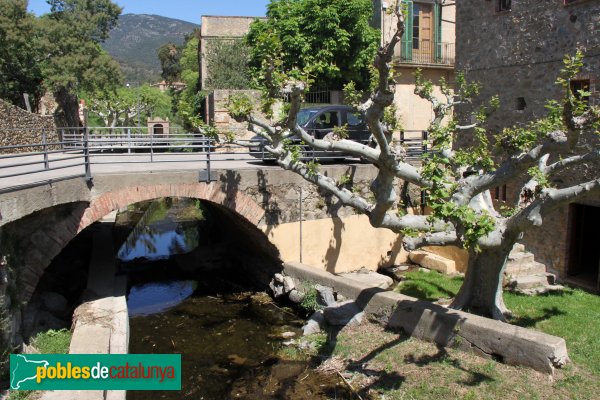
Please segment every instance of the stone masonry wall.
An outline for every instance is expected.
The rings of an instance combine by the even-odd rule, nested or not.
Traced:
[[[0,101],[0,146],[42,143],[42,132],[44,129],[47,133],[47,142],[57,142],[58,138],[55,124],[52,116],[42,116],[34,114],[1,100]],[[2,153],[18,153],[22,152],[35,151],[32,147],[6,151],[2,151]]]
[[[214,122],[217,128],[221,133],[232,132],[236,134],[237,138],[246,140],[251,138],[256,135],[247,129],[247,123],[241,123],[234,120],[229,114],[227,110],[229,102],[231,96],[240,95],[244,95],[248,97],[253,101],[255,110],[260,109],[260,101],[261,95],[259,91],[255,90],[231,90],[219,89],[213,91],[209,97],[209,113],[211,121]],[[282,106],[279,102],[274,107],[274,116],[277,116],[281,112]],[[269,121],[262,113],[255,111],[255,116],[264,121]],[[223,151],[240,151],[239,147],[224,148]],[[270,122],[275,123],[272,119]]]
[[[469,0],[457,2],[457,70],[465,70],[468,80],[481,82],[483,86],[479,100],[487,99],[496,94],[500,95],[501,107],[488,121],[491,130],[496,133],[504,127],[522,124],[545,115],[545,102],[550,99],[559,99],[562,95],[561,88],[554,84],[565,54],[573,54],[579,45],[585,55],[585,65],[577,79],[590,80],[591,104],[600,105],[600,2],[595,0],[584,0],[565,6],[563,0],[513,0],[511,12],[496,12],[497,1]],[[567,272],[569,207],[565,206],[546,218],[542,227],[533,229],[525,234],[524,241],[529,250],[534,252],[537,260],[544,263],[551,271],[558,272],[563,278]],[[599,177],[600,163],[582,165],[557,177],[553,183],[557,188]],[[589,134],[582,138],[578,151],[584,151],[600,146],[599,137]],[[508,200],[513,202],[518,194],[518,182],[508,186]],[[585,204],[600,205],[596,199],[586,199],[579,202]],[[468,138],[463,138],[457,145],[468,143]]]

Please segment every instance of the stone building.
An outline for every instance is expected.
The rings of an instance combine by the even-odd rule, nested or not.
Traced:
[[[224,16],[203,16],[201,18],[200,56],[200,73],[201,87],[206,89],[206,83],[208,75],[207,65],[204,61],[209,49],[210,43],[216,41],[223,41],[240,40],[248,33],[251,23],[260,17]]]
[[[481,82],[483,86],[480,101],[496,94],[500,95],[501,107],[488,121],[492,131],[496,132],[507,126],[518,125],[545,115],[546,100],[562,98],[561,88],[554,84],[565,54],[573,54],[579,45],[585,55],[585,64],[580,74],[571,84],[573,89],[585,89],[591,93],[589,103],[600,105],[600,1],[594,0],[477,0],[457,2],[457,69],[466,71],[468,80]],[[543,226],[526,233],[523,242],[547,268],[550,272],[557,273],[564,280],[595,290],[599,289],[600,248],[596,230],[600,223],[600,199],[589,198],[560,209],[544,221]],[[589,163],[566,172],[552,183],[559,187],[599,177],[600,165]],[[509,203],[517,200],[516,185],[496,189],[496,197]],[[590,135],[581,139],[581,150],[600,147],[598,137]]]
[[[414,94],[415,82],[414,74],[418,67],[423,71],[423,76],[434,83],[434,93],[441,95],[438,84],[441,77],[450,83],[454,81],[455,49],[455,0],[402,0],[408,12],[406,20],[406,32],[401,42],[397,47],[394,59],[394,66],[396,85],[396,105],[405,131],[414,133],[428,129],[433,117],[433,112],[431,104]],[[382,31],[382,42],[388,40],[394,34],[396,25],[395,17],[389,12],[388,7],[392,7],[393,1],[374,0],[374,25]]]
[[[455,0],[402,0],[408,8],[407,29],[402,43],[398,45],[394,59],[396,75],[396,103],[404,130],[418,135],[429,127],[433,114],[431,104],[414,94],[414,73],[417,68],[421,68],[425,77],[437,83],[441,77],[452,83],[454,77],[455,41]],[[206,65],[202,61],[210,42],[216,40],[234,40],[242,37],[248,32],[250,24],[257,18],[251,17],[232,17],[202,16],[201,29],[201,81],[204,89],[207,75]],[[394,18],[387,12],[392,3],[379,0],[373,0],[373,25],[382,31],[382,42],[390,38],[395,27]],[[207,118],[220,124],[227,118],[215,103],[208,98]],[[336,93],[332,91],[329,102],[335,103]],[[435,88],[439,95],[439,86]]]

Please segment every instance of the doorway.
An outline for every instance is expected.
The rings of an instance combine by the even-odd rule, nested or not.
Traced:
[[[600,283],[599,279],[600,271],[600,247],[598,237],[598,229],[600,226],[600,207],[596,207],[578,204],[570,204],[569,219],[570,238],[568,260],[568,272],[569,280],[576,284],[595,291],[600,290]]]
[[[418,62],[427,63],[432,63],[434,51],[433,44],[433,31],[433,5],[424,3],[414,3],[413,8],[413,55]]]

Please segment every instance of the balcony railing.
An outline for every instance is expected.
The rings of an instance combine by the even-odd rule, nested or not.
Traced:
[[[455,43],[435,43],[431,41],[403,41],[397,45],[395,53],[395,62],[402,64],[429,65],[436,65],[453,67],[455,63]]]

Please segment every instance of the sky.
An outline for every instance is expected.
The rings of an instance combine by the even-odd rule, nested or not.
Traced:
[[[123,14],[131,13],[138,14],[154,14],[187,21],[194,23],[199,24],[201,15],[245,16],[264,16],[266,12],[266,6],[270,0],[235,0],[231,1],[215,0],[112,0],[124,8]],[[29,10],[37,15],[43,14],[49,12],[49,6],[45,0],[29,0]]]

